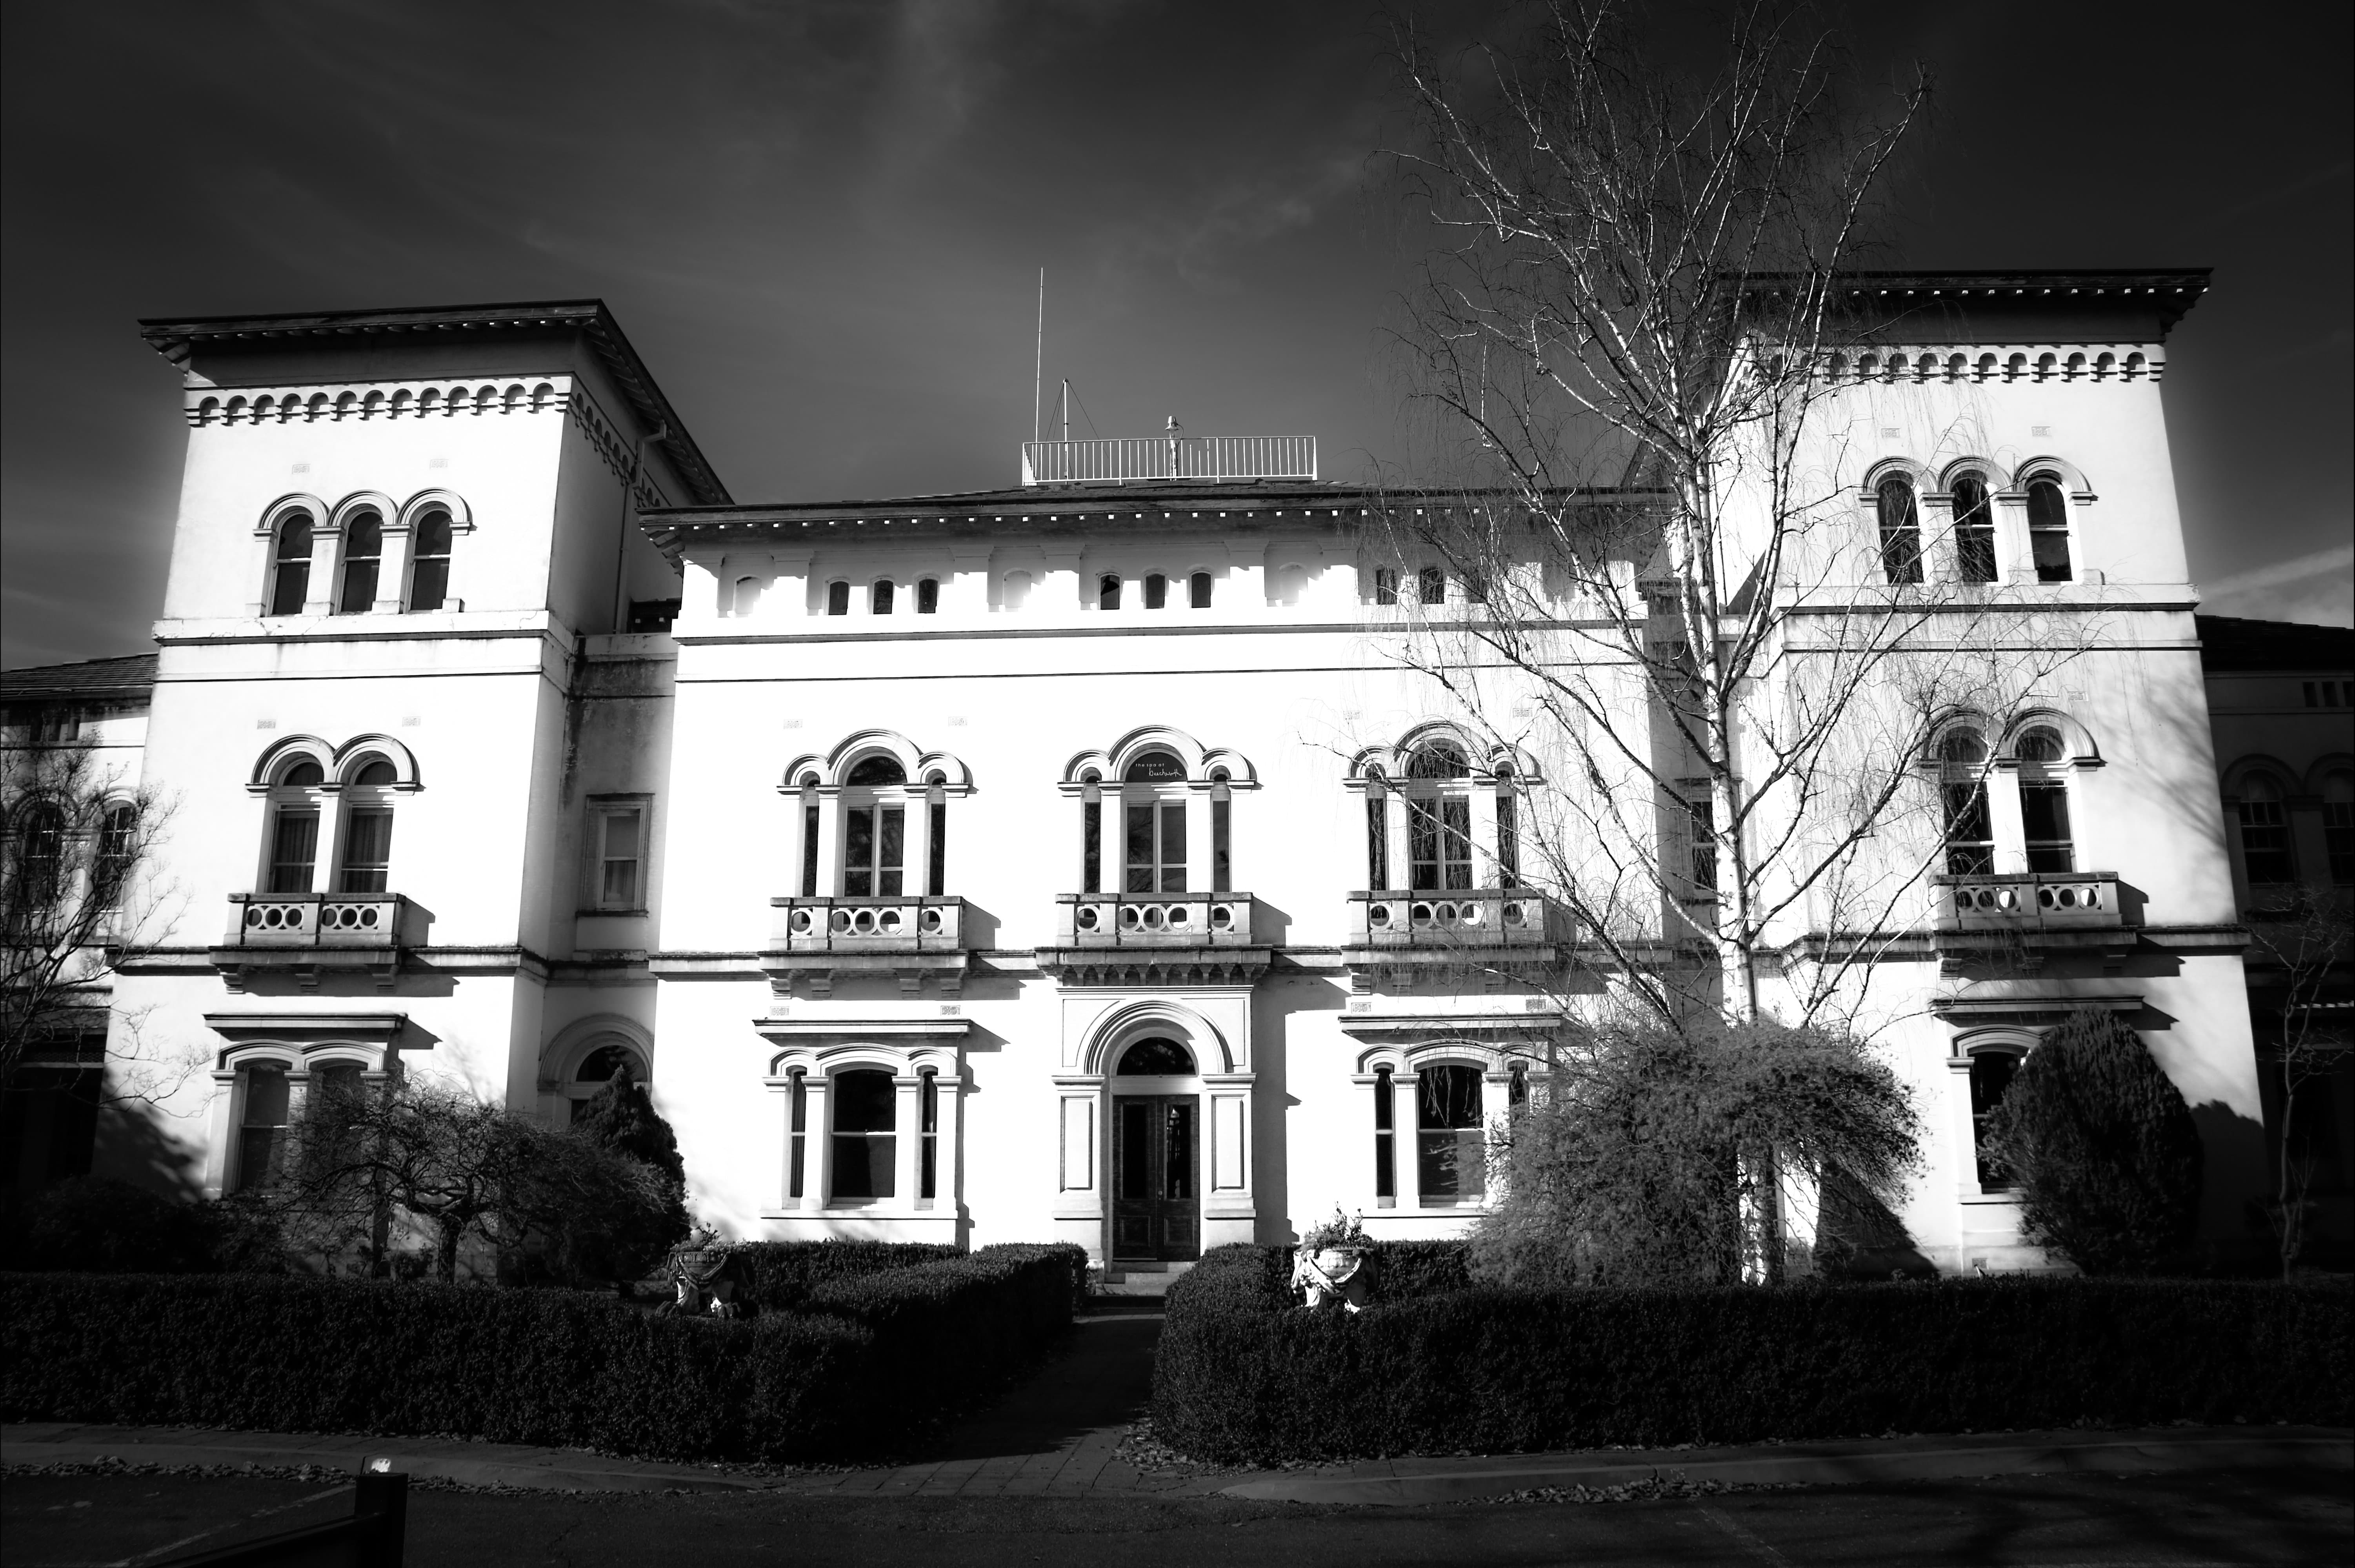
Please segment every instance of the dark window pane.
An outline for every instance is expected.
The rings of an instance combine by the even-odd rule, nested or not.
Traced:
[[[1190,1051],[1179,1042],[1165,1038],[1155,1037],[1137,1041],[1124,1051],[1116,1071],[1117,1075],[1190,1075],[1196,1072],[1196,1063]]]
[[[362,514],[346,526],[344,559],[344,578],[337,610],[339,613],[362,613],[371,609],[375,599],[381,555],[381,525],[372,514]]]
[[[946,807],[944,804],[933,804],[929,807],[928,859],[926,892],[931,896],[943,896],[944,889]]]
[[[1889,582],[1894,584],[1919,583],[1922,580],[1921,555],[1917,508],[1913,486],[1902,479],[1892,478],[1882,482],[1878,492],[1880,530],[1884,571]]]
[[[1178,892],[1187,891],[1187,815],[1184,803],[1167,803],[1160,805],[1159,892]]]
[[[837,1134],[833,1139],[834,1175],[833,1196],[837,1200],[861,1200],[889,1198],[895,1194],[896,1138],[890,1135],[847,1136]]]
[[[1212,599],[1212,578],[1209,572],[1198,572],[1191,575],[1189,581],[1190,607],[1197,609],[1205,609],[1210,607]]]
[[[848,613],[849,583],[838,581],[828,584],[826,613],[830,616],[843,616]]]
[[[1366,802],[1368,846],[1368,887],[1369,891],[1386,891],[1389,887],[1389,861],[1387,831],[1387,801],[1382,797],[1369,795]]]
[[[304,893],[312,890],[319,816],[314,810],[282,810],[275,816],[269,892],[283,894]]]
[[[1121,1102],[1121,1143],[1116,1197],[1125,1200],[1150,1198],[1150,1143],[1153,1104],[1148,1101]]]
[[[1412,891],[1437,891],[1440,884],[1439,849],[1440,837],[1439,826],[1433,802],[1412,799],[1408,804]]]
[[[2009,1052],[1984,1051],[1972,1055],[1969,1076],[1977,1173],[1981,1189],[1995,1190],[2007,1189],[2012,1184],[2008,1172],[1988,1156],[1985,1148],[1987,1118],[2002,1098],[2017,1071],[2020,1058]]]
[[[871,613],[876,615],[888,615],[893,613],[895,598],[895,585],[890,580],[879,580],[871,585]]]
[[[274,571],[272,594],[270,613],[273,615],[292,615],[301,613],[306,601],[309,564],[307,559],[279,561]]]
[[[844,891],[847,896],[870,896],[874,891],[875,812],[872,807],[851,808],[845,813],[846,831]]]
[[[1120,607],[1122,581],[1118,576],[1106,574],[1099,579],[1099,607],[1103,610],[1116,610]]]
[[[1160,610],[1166,607],[1167,581],[1166,577],[1158,573],[1147,575],[1144,582],[1144,607],[1150,610]]]
[[[1124,891],[1130,892],[1151,892],[1156,891],[1153,844],[1155,807],[1148,805],[1133,805],[1125,807],[1125,869]]]
[[[916,601],[916,613],[922,614],[932,614],[937,612],[938,591],[939,587],[937,580],[925,579],[917,583]]]
[[[1231,891],[1231,801],[1215,800],[1211,803],[1212,858],[1212,892]]]
[[[863,759],[853,767],[846,782],[849,787],[874,787],[892,785],[903,785],[906,782],[905,771],[896,759],[888,755],[876,755]]]
[[[1181,1103],[1165,1104],[1164,1197],[1174,1200],[1193,1197],[1193,1104]]]
[[[1955,481],[1952,493],[1957,555],[1964,581],[1983,583],[1995,581],[1997,574],[1992,512],[1984,481],[1977,475],[1965,475]]]
[[[805,807],[804,819],[802,893],[805,897],[815,896],[817,890],[819,828],[819,808],[814,805]]]
[[[1388,568],[1376,568],[1374,574],[1374,598],[1377,604],[1382,606],[1396,606],[1399,597],[1399,581],[1397,571]]]
[[[1458,796],[1444,798],[1440,803],[1442,828],[1441,846],[1445,863],[1445,884],[1448,891],[1468,891],[1473,885],[1472,878],[1469,799]]]
[[[885,896],[898,896],[903,892],[904,810],[897,805],[881,808],[877,862],[877,893]]]
[[[1517,797],[1509,791],[1499,791],[1497,801],[1497,849],[1500,886],[1509,889],[1518,887],[1519,881],[1518,806]]]
[[[1418,603],[1427,605],[1444,604],[1445,594],[1445,575],[1443,570],[1435,567],[1426,567],[1418,571]]]
[[[891,1074],[881,1071],[856,1070],[837,1074],[833,1083],[835,1130],[838,1133],[888,1133],[895,1130],[896,1091]]]
[[[1083,807],[1083,891],[1092,893],[1099,891],[1102,886],[1102,808],[1098,802],[1085,802]]]
[[[441,609],[446,602],[449,562],[445,557],[439,559],[421,559],[414,563],[411,572],[411,589],[408,609],[411,612],[428,612]]]
[[[2289,883],[2296,880],[2284,805],[2279,800],[2254,799],[2243,800],[2238,806],[2246,877],[2252,883],[2271,884]]]
[[[339,875],[340,891],[354,893],[380,892],[387,891],[393,813],[389,809],[366,808],[348,813],[344,863]]]

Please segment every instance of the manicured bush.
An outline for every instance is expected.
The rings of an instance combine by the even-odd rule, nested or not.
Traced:
[[[222,1267],[221,1253],[232,1251],[242,1232],[223,1204],[177,1201],[144,1188],[109,1178],[80,1177],[59,1182],[28,1197],[8,1219],[3,1268],[99,1273],[205,1273]]]
[[[260,1276],[0,1275],[0,1413],[9,1418],[396,1434],[448,1434],[683,1459],[840,1459],[893,1452],[1031,1357],[1070,1323],[1076,1248],[1011,1246],[821,1285],[805,1308],[732,1322],[645,1314],[610,1297],[559,1291]]]
[[[797,1307],[816,1286],[838,1278],[861,1276],[964,1255],[953,1244],[838,1240],[815,1242],[741,1243],[733,1249],[749,1274],[744,1294],[751,1304],[762,1312]]]
[[[2345,1281],[2297,1285],[2211,1280],[1998,1279],[1789,1287],[1593,1288],[1543,1292],[1480,1287],[1376,1303],[1359,1315],[1285,1309],[1279,1285],[1284,1249],[1222,1248],[1173,1285],[1155,1366],[1153,1408],[1157,1435],[1197,1457],[1238,1462],[1849,1436],[1863,1434],[2247,1419],[2347,1424],[2355,1405],[2350,1365],[2350,1292]]]

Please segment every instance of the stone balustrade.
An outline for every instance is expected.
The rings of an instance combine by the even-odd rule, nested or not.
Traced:
[[[1065,947],[1244,947],[1252,944],[1253,898],[1249,893],[1068,894],[1058,896],[1060,942]]]
[[[2116,872],[2021,873],[1939,876],[1934,879],[1937,900],[1936,920],[1940,932],[2100,930],[2122,925]]]
[[[870,897],[773,897],[773,950],[791,954],[931,953],[961,951],[964,944],[962,933],[964,901],[960,897],[907,895]]]
[[[1483,889],[1445,892],[1355,891],[1349,894],[1352,944],[1371,948],[1412,948],[1451,946],[1501,947],[1541,945],[1553,939],[1552,904],[1543,895],[1529,890]]]

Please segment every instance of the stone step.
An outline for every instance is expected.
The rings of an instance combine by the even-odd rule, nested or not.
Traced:
[[[1171,1283],[1196,1266],[1192,1261],[1169,1262],[1119,1263],[1103,1272],[1101,1287],[1103,1294],[1119,1296],[1160,1296],[1166,1294]]]

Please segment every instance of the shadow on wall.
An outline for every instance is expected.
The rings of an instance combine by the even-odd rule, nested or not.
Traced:
[[[2226,1274],[2278,1272],[2278,1253],[2265,1203],[2273,1197],[2264,1130],[2262,1124],[2217,1101],[2194,1105],[2191,1115],[2202,1139],[2202,1190],[2198,1237],[2199,1261],[2204,1271]]]
[[[1820,1273],[1834,1278],[1870,1279],[1934,1277],[1937,1272],[1928,1258],[1917,1249],[1902,1220],[1879,1198],[1847,1173],[1835,1169],[1828,1172],[1821,1189],[1815,1261]]]
[[[210,1100],[195,1116],[174,1117],[139,1099],[112,1101],[99,1108],[91,1167],[91,1174],[123,1180],[183,1202],[202,1198]]]

